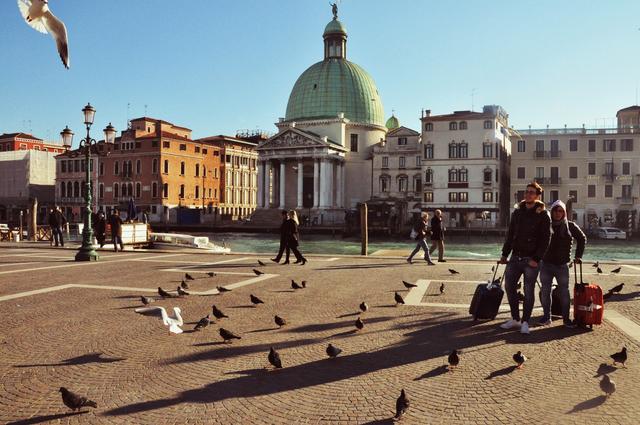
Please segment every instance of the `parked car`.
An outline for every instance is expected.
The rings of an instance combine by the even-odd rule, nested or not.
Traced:
[[[617,228],[609,227],[600,227],[597,231],[597,236],[602,239],[617,239],[624,240],[628,237],[625,232]]]

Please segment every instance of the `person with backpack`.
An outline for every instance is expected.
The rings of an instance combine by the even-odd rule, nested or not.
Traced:
[[[540,278],[541,286],[540,299],[543,309],[543,315],[539,324],[543,326],[551,325],[551,306],[552,282],[555,277],[557,284],[557,291],[559,291],[564,327],[573,328],[577,327],[570,319],[569,269],[573,239],[577,240],[574,262],[580,265],[586,242],[586,236],[576,223],[567,219],[565,203],[558,199],[551,205],[551,238],[550,243],[540,265]]]
[[[505,289],[510,307],[511,319],[500,326],[504,329],[520,328],[521,334],[529,334],[529,321],[532,313],[535,300],[535,284],[539,271],[539,264],[549,245],[551,234],[551,220],[549,214],[540,198],[543,192],[542,188],[536,181],[527,185],[525,192],[525,199],[517,204],[511,216],[505,242],[502,249],[502,256],[498,262],[500,264],[507,264],[505,271]],[[524,274],[524,306],[521,320],[517,287],[517,282]],[[507,262],[507,257],[511,255]]]
[[[412,234],[415,234],[414,238],[417,242],[415,248],[410,255],[406,260],[410,264],[412,264],[412,259],[422,248],[425,252],[424,259],[430,267],[431,266],[435,265],[431,260],[430,254],[426,239],[429,233],[428,226],[429,220],[429,216],[427,212],[421,212],[421,218],[417,222],[412,231]]]

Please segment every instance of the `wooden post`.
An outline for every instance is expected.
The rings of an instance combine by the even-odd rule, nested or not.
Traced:
[[[29,239],[33,241],[37,241],[37,214],[38,202],[36,197],[31,200],[30,210],[29,231],[28,230]]]
[[[367,204],[363,203],[361,206],[361,236],[361,255],[366,256],[368,255],[368,224],[367,220],[368,212]]]

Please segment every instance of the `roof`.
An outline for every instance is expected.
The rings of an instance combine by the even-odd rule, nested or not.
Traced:
[[[171,138],[178,139],[186,141],[193,141],[193,140],[187,137],[181,136],[173,133],[162,131],[160,136],[156,133],[146,135],[137,137],[135,140],[144,139],[150,139],[163,137],[164,138]]]
[[[386,121],[385,126],[388,128],[386,129],[392,130],[398,128],[400,125],[399,121],[396,116],[392,114],[392,116]]]
[[[218,143],[222,144],[226,143],[241,144],[247,145],[252,147],[256,147],[257,143],[247,140],[242,140],[234,137],[222,135],[217,135],[198,139],[196,140],[197,142],[215,144],[213,143]]]
[[[346,37],[347,33],[346,28],[342,22],[336,19],[331,20],[326,26],[324,31],[323,36],[326,36],[330,34],[344,34]]]
[[[408,135],[418,136],[421,134],[420,133],[414,130],[407,127],[401,126],[400,126],[396,128],[392,130],[391,130],[387,133],[387,137],[392,137],[398,135],[398,133],[404,133]]]
[[[636,105],[628,107],[618,110],[616,115],[622,112],[640,111],[640,106]]]
[[[191,131],[191,129],[186,127],[182,127],[174,124],[170,122],[163,120],[144,116],[142,117],[129,120],[132,122],[137,121],[143,121],[141,120],[147,121],[160,122],[158,123],[166,124],[170,125],[176,128],[187,130]]]
[[[19,132],[17,133],[5,133],[1,135],[0,134],[0,139],[9,138],[22,138],[36,140],[42,141],[43,140],[30,134]]]
[[[463,120],[467,120],[490,119],[494,119],[495,115],[488,113],[469,111],[456,111],[452,114],[436,115],[426,116],[420,119],[423,121],[442,121]]]

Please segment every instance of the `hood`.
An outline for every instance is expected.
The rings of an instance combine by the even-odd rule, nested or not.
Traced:
[[[545,211],[545,203],[539,200],[536,200],[534,204],[535,204],[535,209],[537,213],[541,213],[541,212]],[[518,208],[524,210],[526,209],[526,202],[522,201],[518,204]]]
[[[566,207],[565,203],[561,200],[556,200],[551,206],[551,210],[552,210],[557,207],[560,207],[564,212],[566,217]]]

